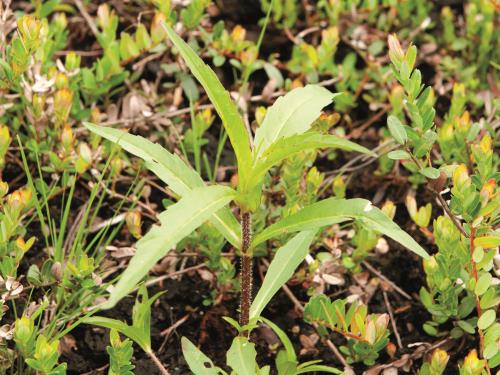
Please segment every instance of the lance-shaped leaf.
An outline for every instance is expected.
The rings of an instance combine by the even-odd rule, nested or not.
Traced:
[[[133,135],[117,129],[99,126],[86,122],[84,124],[89,130],[110,141],[118,144],[130,153],[142,159],[146,162],[146,167],[158,176],[162,181],[166,183],[173,192],[181,197],[189,193],[192,189],[205,186],[204,182],[197,172],[176,155],[171,153],[160,145],[152,142],[140,136]],[[241,231],[239,223],[228,208],[223,208],[217,212],[211,217],[210,221],[232,245],[238,248],[240,247],[240,235]]]
[[[198,349],[190,340],[185,337],[182,337],[181,342],[183,354],[186,361],[190,369],[194,375],[219,375],[219,368],[214,365],[211,359]]]
[[[276,254],[268,269],[262,285],[250,308],[250,319],[259,317],[265,307],[280,288],[292,277],[295,270],[299,264],[303,261],[307,254],[310,245],[317,230],[311,230],[298,233],[283,246],[277,250]]]
[[[121,276],[117,284],[112,291],[108,302],[101,308],[111,308],[122,298],[131,291],[148,272],[171,248],[210,218],[213,214],[233,200],[236,193],[231,188],[222,186],[209,186],[194,189],[173,205],[159,215],[161,225],[153,227],[142,239],[137,242],[137,250],[126,269]]]
[[[139,290],[137,299],[133,309],[133,321],[131,326],[121,321],[114,319],[100,316],[84,317],[81,322],[111,329],[114,329],[130,338],[134,341],[146,352],[151,352],[151,340],[150,331],[151,305],[163,292],[158,293],[150,298],[148,297],[147,288],[143,285]]]
[[[255,164],[252,173],[252,181],[259,181],[269,169],[294,154],[301,151],[324,148],[333,148],[369,154],[376,157],[376,154],[366,148],[348,140],[334,135],[324,135],[317,132],[307,132],[303,134],[299,134],[280,139],[269,147],[262,155],[255,160]]]
[[[372,206],[371,202],[367,200],[358,198],[354,199],[345,199],[329,198],[306,207],[296,213],[291,215],[268,227],[256,236],[251,246],[256,246],[266,240],[281,234],[286,233],[308,230],[351,220],[356,220],[360,222],[370,229],[375,230],[391,238],[423,258],[429,257],[425,250],[409,235],[405,232],[396,224],[382,211],[376,207]]]
[[[240,179],[244,181],[248,174],[251,163],[251,154],[249,136],[242,119],[238,112],[237,107],[231,99],[229,94],[224,88],[211,68],[203,62],[196,52],[173,31],[171,27],[164,23],[162,25],[165,29],[170,39],[177,48],[184,59],[190,70],[205,90],[211,102],[214,106],[222,121],[235,152],[238,164],[238,170]]]
[[[256,130],[254,145],[257,158],[261,155],[274,143],[279,139],[306,132],[312,124],[319,116],[323,108],[332,102],[333,98],[338,94],[334,94],[325,88],[317,85],[308,85],[302,88],[296,88],[285,95],[277,99],[275,103],[268,109],[264,120],[261,126]]]
[[[239,337],[234,338],[231,346],[227,353],[227,364],[233,370],[235,374],[242,375],[254,375],[258,373],[258,366],[256,360],[256,355],[255,344],[251,343],[246,337],[237,336]]]

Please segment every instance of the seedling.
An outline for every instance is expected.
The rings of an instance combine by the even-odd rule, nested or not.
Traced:
[[[240,337],[236,338],[228,354],[240,350],[250,357],[254,357],[253,345],[248,340],[248,325],[252,326],[272,297],[289,278],[307,254],[307,250],[319,228],[336,223],[358,220],[368,227],[392,238],[420,256],[428,258],[426,251],[380,210],[364,199],[344,199],[330,198],[310,205],[266,228],[252,238],[252,214],[260,205],[264,177],[273,166],[299,151],[329,147],[366,153],[371,153],[366,148],[333,135],[324,135],[310,129],[312,123],[336,95],[319,86],[308,86],[294,90],[278,100],[268,111],[252,142],[251,138],[237,109],[215,74],[177,34],[165,23],[164,29],[194,75],[204,88],[222,121],[235,152],[238,170],[238,185],[236,190],[226,186],[216,185],[207,186],[200,176],[180,158],[148,140],[115,129],[96,126],[90,123],[85,124],[88,129],[105,138],[119,144],[127,151],[145,160],[146,166],[168,185],[173,192],[181,197],[178,202],[159,215],[160,225],[152,228],[137,244],[137,252],[113,289],[107,302],[100,307],[104,309],[113,307],[118,301],[132,291],[154,265],[177,243],[209,219],[232,245],[239,249],[241,257]],[[280,234],[299,232],[280,249],[270,266],[262,287],[252,305],[252,261],[254,247]],[[233,201],[240,210],[240,224],[227,206]],[[248,374],[256,370],[251,364],[256,362],[249,361],[245,366],[249,366]]]

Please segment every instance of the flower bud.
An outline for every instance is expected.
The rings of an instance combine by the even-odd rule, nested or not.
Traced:
[[[466,187],[470,185],[471,182],[470,179],[467,168],[464,163],[456,167],[453,173],[453,182],[455,187],[459,189],[462,189],[462,187]]]
[[[493,194],[496,186],[496,182],[494,178],[493,178],[489,180],[483,185],[483,186],[480,191],[480,195],[482,206],[485,206],[488,202],[490,198]]]
[[[68,23],[67,20],[65,13],[63,13],[62,12],[54,15],[53,22],[55,25],[59,30],[63,30],[66,29]]]
[[[139,211],[138,210],[134,210],[134,211],[127,212],[125,219],[126,220],[127,228],[134,238],[139,239],[142,237],[141,224],[142,224],[141,215]]]
[[[9,190],[9,186],[8,183],[0,180],[0,198],[2,198],[7,194]]]
[[[32,100],[32,108],[33,116],[36,118],[40,118],[43,114],[45,110],[46,97],[45,94],[34,93]]]
[[[92,153],[89,147],[86,143],[81,143],[79,147],[78,156],[78,158],[75,164],[76,171],[80,174],[84,173],[90,166],[92,161]]]
[[[69,82],[68,78],[65,74],[60,72],[60,73],[57,74],[55,78],[55,84],[56,88],[60,90],[61,89],[68,88],[69,84]]]
[[[392,219],[394,218],[396,210],[396,206],[395,205],[392,201],[388,200],[384,203],[384,204],[381,209],[386,215]]]
[[[40,37],[41,33],[42,23],[34,17],[29,15],[23,15],[17,22],[18,30],[24,45],[26,49],[31,50],[40,42]]]
[[[403,60],[404,56],[404,52],[395,34],[392,34],[388,36],[388,38],[389,56],[391,60],[398,68],[399,70],[399,66]]]
[[[65,155],[69,155],[73,149],[74,137],[71,127],[67,124],[66,124],[63,129],[61,133],[61,137],[60,138],[61,142],[64,152]]]
[[[230,35],[231,38],[234,43],[236,44],[240,43],[245,40],[246,32],[246,30],[240,25],[236,25],[233,29]]]
[[[0,168],[3,168],[4,164],[5,164],[4,159],[11,141],[11,138],[8,127],[0,124]]]
[[[80,66],[81,59],[79,55],[72,51],[66,55],[65,63],[65,67],[67,71],[72,71],[78,69]]]
[[[345,198],[346,189],[346,185],[342,176],[341,175],[337,175],[333,180],[333,184],[332,186],[334,195],[339,198]]]
[[[463,364],[460,368],[460,374],[475,375],[481,375],[484,368],[485,368],[486,360],[479,360],[477,352],[474,348],[466,357]]]
[[[151,28],[150,33],[154,43],[157,44],[163,41],[167,36],[166,30],[165,29],[162,25],[162,23],[166,22],[167,20],[166,16],[162,13],[156,13],[153,18],[151,25]]]
[[[66,88],[64,88],[57,91],[54,98],[54,111],[56,122],[56,127],[63,123],[67,122],[71,109],[73,97],[73,92]]]
[[[113,23],[114,11],[110,11],[109,5],[105,3],[100,5],[99,6],[97,12],[97,22],[100,27],[102,30],[106,30],[113,27]]]

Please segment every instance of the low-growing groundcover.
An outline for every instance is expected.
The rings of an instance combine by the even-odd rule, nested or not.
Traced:
[[[308,373],[361,374],[398,373],[479,375],[495,373],[500,364],[500,325],[498,321],[500,257],[498,166],[500,37],[498,3],[488,0],[462,2],[260,0],[252,2],[193,0],[186,2],[150,0],[96,2],[91,0],[14,2],[2,0],[0,8],[0,374],[297,374]]]

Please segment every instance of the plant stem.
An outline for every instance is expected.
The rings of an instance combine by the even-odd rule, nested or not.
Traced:
[[[475,233],[475,228],[471,225],[469,241],[470,245],[470,253],[471,261],[472,275],[475,281],[475,285],[477,285],[478,277],[477,267],[473,257],[475,246],[474,247]],[[484,359],[484,335],[482,330],[478,328],[478,330],[480,341],[480,357]],[[482,308],[481,310],[479,295],[475,294],[476,307],[478,318],[479,320],[482,315]],[[487,374],[490,374],[490,370],[488,365],[486,361]]]
[[[157,357],[152,350],[146,352],[147,354],[151,359],[163,375],[170,375],[170,374]]]
[[[427,183],[428,181],[427,188],[435,195],[443,209],[447,215],[452,221],[457,228],[465,237],[469,237],[457,218],[452,212],[445,200],[441,195],[440,192],[431,187],[429,183],[429,179],[426,177]],[[420,161],[420,160],[413,155],[410,148],[406,146],[404,148],[408,153],[413,161],[421,171],[424,167]]]
[[[241,264],[240,279],[241,286],[240,303],[240,320],[239,322],[241,326],[247,325],[249,321],[249,316],[252,294],[252,280],[253,282],[252,267],[253,259],[249,251],[251,240],[251,214],[247,212],[243,212],[241,220],[242,230]],[[244,331],[240,334],[246,335],[247,331]]]

